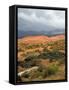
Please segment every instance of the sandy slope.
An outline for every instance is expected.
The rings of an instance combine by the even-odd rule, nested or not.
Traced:
[[[41,35],[42,36],[29,36],[19,39],[18,38],[18,42],[22,42],[26,44],[34,44],[47,43],[53,41],[55,41],[60,40],[65,38],[65,36],[63,35],[59,35],[50,37]]]

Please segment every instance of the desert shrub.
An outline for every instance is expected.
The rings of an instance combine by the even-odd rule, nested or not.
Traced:
[[[65,54],[64,56],[64,53],[62,53],[57,50],[50,51],[46,49],[46,51],[44,50],[39,56],[39,58],[45,59],[49,59],[51,63],[52,62],[54,58],[56,60],[64,58]]]
[[[39,66],[38,70],[36,72],[32,71],[34,72],[31,72],[31,78],[33,79],[37,78],[40,79],[38,80],[43,79],[51,75],[53,75],[57,73],[59,69],[60,68],[56,65],[54,64],[52,65],[47,67],[43,66]]]
[[[65,48],[65,40],[59,40],[55,42],[54,41],[53,48],[52,46],[53,50],[55,49],[58,50],[64,50]]]
[[[59,61],[59,65],[66,63],[65,62],[65,58],[62,58],[57,61]]]
[[[26,48],[29,49],[40,47],[40,45],[38,44],[29,44],[31,45],[27,45]]]
[[[53,75],[57,73],[59,69],[57,65],[53,64],[54,65],[51,65],[47,67],[46,67],[42,65],[38,66],[39,68],[35,70],[31,70],[30,72],[25,72],[22,76],[23,80],[27,79],[30,80],[37,80],[35,79],[40,80],[46,79],[44,78],[51,76],[49,75]]]
[[[29,73],[25,72],[22,76],[22,77],[27,78],[29,78]]]
[[[25,59],[26,61],[34,59],[37,59],[38,58],[38,54],[34,53],[31,53],[27,55]]]
[[[34,47],[31,45],[26,46],[27,49],[32,49]]]
[[[17,60],[21,62],[18,62],[18,66],[19,65],[22,67],[28,68],[33,66],[37,66],[40,62],[42,60],[38,59],[38,55],[36,54],[31,54],[27,55],[23,61]]]
[[[48,66],[47,71],[48,69],[48,75],[52,75],[57,73],[59,69],[58,65],[57,64],[53,64],[53,65]]]
[[[38,71],[39,75],[43,78],[45,78],[51,75],[53,75],[57,73],[59,69],[59,66],[57,64],[53,64],[47,67],[43,66],[41,66],[39,67]]]
[[[48,48],[47,50],[48,46],[47,45],[43,50],[43,52],[49,52]]]
[[[40,60],[39,60],[37,55],[33,54],[28,56],[27,56],[24,61],[23,63],[23,67],[28,68],[33,66],[37,66],[40,62]]]
[[[36,78],[40,80],[41,79],[45,78],[47,75],[46,68],[42,66],[38,66],[40,67],[35,71],[36,70],[31,71],[30,75],[30,79],[36,79]]]
[[[48,75],[47,68],[44,66],[40,66],[38,70],[39,75],[43,78],[44,78]]]
[[[40,74],[37,69],[37,71],[32,70],[34,71],[31,71],[30,75],[30,79],[34,79],[39,77],[40,75]]]
[[[54,44],[54,42],[50,42],[49,41],[48,46],[53,46]]]
[[[23,67],[28,68],[35,66],[38,66],[40,62],[39,60],[33,59],[32,60],[26,61],[23,62]]]
[[[35,61],[34,60],[30,60],[28,61],[24,61],[23,66],[23,67],[28,68],[33,67],[31,66],[35,66]]]
[[[41,55],[37,56],[42,59],[46,59],[47,57],[47,52],[43,52],[39,54]]]

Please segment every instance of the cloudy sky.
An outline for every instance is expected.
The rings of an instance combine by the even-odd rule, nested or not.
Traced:
[[[38,33],[41,34],[47,35],[48,34],[63,34],[65,30],[65,11],[57,10],[49,10],[35,9],[20,8],[18,8],[18,32],[25,32],[23,34],[27,35],[26,34],[26,33],[30,35],[33,33],[33,34],[37,34],[35,33],[39,34]],[[28,32],[30,33],[27,33]]]

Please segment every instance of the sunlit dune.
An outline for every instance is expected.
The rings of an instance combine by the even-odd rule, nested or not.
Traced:
[[[64,35],[59,35],[51,37],[50,36],[50,40],[54,41],[62,39],[66,38],[65,37]]]
[[[26,44],[36,44],[43,43],[41,44],[46,43],[47,43],[51,41],[57,41],[58,40],[66,38],[63,36],[65,35],[60,35],[49,37],[50,36],[46,36],[40,35],[42,36],[28,36],[17,40],[20,42],[22,42]]]

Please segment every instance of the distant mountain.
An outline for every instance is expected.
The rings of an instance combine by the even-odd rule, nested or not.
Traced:
[[[19,30],[18,33],[18,38],[21,38],[27,36],[33,36],[37,35],[35,36],[41,35],[52,36],[64,34],[63,32],[60,32],[60,30],[56,30],[56,32],[54,31],[47,31],[49,30],[45,31],[34,31],[28,30],[30,31],[25,30],[27,31],[23,30],[25,31]]]
[[[41,33],[34,31],[18,31],[18,38],[20,38],[26,36],[35,35],[39,35]]]

